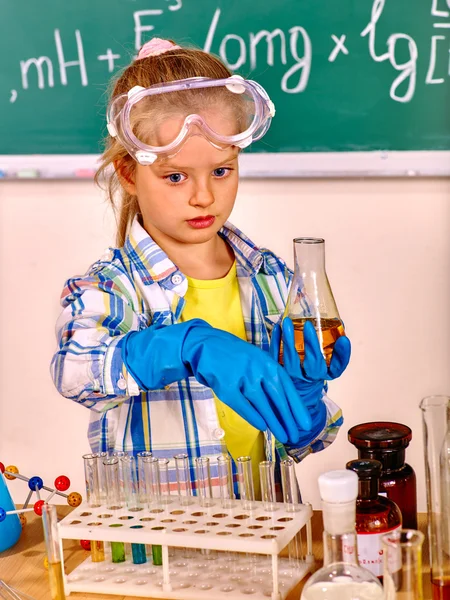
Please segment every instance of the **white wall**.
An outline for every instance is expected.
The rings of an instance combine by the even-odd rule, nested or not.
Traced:
[[[419,509],[425,511],[425,500],[421,420],[418,402],[427,394],[450,393],[450,180],[376,180],[243,180],[232,221],[258,243],[271,248],[292,263],[292,238],[299,236],[320,236],[326,238],[328,275],[353,348],[352,363],[342,379],[330,384],[330,394],[344,409],[345,423],[333,447],[309,458],[298,469],[304,497],[318,507],[317,475],[327,469],[343,467],[356,453],[345,437],[350,425],[374,419],[402,421],[412,427],[414,438],[406,456],[419,476]],[[14,464],[27,476],[40,475],[49,486],[58,474],[67,474],[72,480],[72,491],[84,492],[82,454],[88,450],[86,431],[89,411],[57,395],[49,375],[49,363],[55,348],[54,326],[59,310],[59,294],[66,277],[83,272],[113,240],[114,224],[108,205],[91,182],[3,182],[0,186],[0,385],[0,462]],[[25,501],[26,485],[16,481],[8,483],[16,502]]]

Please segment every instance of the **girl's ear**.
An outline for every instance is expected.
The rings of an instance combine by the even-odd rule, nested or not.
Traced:
[[[131,195],[136,195],[135,177],[134,179],[135,173],[130,164],[127,160],[123,159],[119,159],[113,162],[117,176],[122,187]]]

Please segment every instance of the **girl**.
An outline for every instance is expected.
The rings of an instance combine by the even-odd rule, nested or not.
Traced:
[[[275,108],[260,85],[233,75],[217,58],[200,50],[183,48],[167,40],[153,39],[142,48],[137,58],[116,81],[108,111],[109,139],[97,177],[109,180],[109,197],[113,203],[118,192],[121,197],[116,248],[93,265],[84,276],[68,279],[62,295],[63,311],[57,323],[58,348],[52,362],[52,375],[59,393],[92,410],[88,435],[92,451],[151,451],[155,456],[169,458],[184,452],[192,462],[195,457],[209,456],[213,468],[218,455],[229,452],[233,458],[251,456],[256,470],[260,460],[282,458],[288,453],[300,459],[332,442],[342,421],[340,411],[324,394],[324,380],[340,376],[349,361],[350,345],[346,336],[337,340],[330,368],[326,366],[313,325],[305,327],[305,359],[302,366],[295,351],[292,324],[287,318],[280,327],[292,274],[283,261],[268,250],[260,249],[227,220],[233,208],[238,186],[238,155],[241,149],[265,135]],[[281,334],[284,342],[284,368],[277,363]]]

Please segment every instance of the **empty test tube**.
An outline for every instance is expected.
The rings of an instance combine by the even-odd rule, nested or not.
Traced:
[[[103,461],[107,490],[107,508],[110,510],[117,510],[123,507],[122,506],[120,498],[119,479],[119,459],[115,457],[103,459]],[[125,547],[123,542],[111,542],[112,563],[116,563],[125,562]],[[113,524],[110,526],[118,526]]]
[[[145,477],[144,469],[143,460],[152,456],[152,452],[144,451],[137,454],[137,471],[139,490],[139,500],[140,504],[147,504],[148,500],[146,492]]]
[[[275,484],[275,480],[274,476],[275,472],[275,463],[272,461],[263,461],[259,463],[261,494],[264,510],[269,511],[273,511],[275,507],[276,499]]]
[[[42,508],[42,518],[45,542],[48,561],[48,567],[51,596],[52,600],[65,600],[63,571],[62,570],[60,550],[60,543],[57,525],[57,520],[56,505],[44,504]]]
[[[149,508],[158,508],[161,503],[161,494],[159,472],[159,462],[158,458],[151,456],[143,459],[144,475],[146,489],[147,503]]]
[[[136,458],[133,455],[121,457],[124,486],[124,495],[127,508],[131,511],[138,509],[139,499],[138,490]],[[134,564],[142,564],[147,562],[145,544],[135,543],[131,544],[132,559]]]
[[[301,499],[295,471],[295,462],[291,457],[281,461],[281,473],[284,507],[287,512],[295,512],[301,509]],[[299,560],[303,558],[303,554],[302,535],[300,530],[293,539],[289,542],[288,551],[290,564],[295,568],[299,566]]]
[[[125,503],[124,490],[124,479],[122,467],[122,460],[120,460],[129,454],[123,451],[117,451],[112,454],[112,457],[115,457],[119,459],[118,467],[119,483],[119,495],[122,505]]]
[[[195,465],[197,492],[200,504],[203,507],[207,507],[212,505],[212,494],[210,468],[210,461],[208,457],[197,457],[194,461]]]
[[[218,457],[218,474],[221,503],[222,508],[226,509],[233,507],[234,494],[233,479],[231,461],[230,456],[225,454]]]
[[[160,484],[161,499],[162,503],[167,505],[171,503],[170,494],[170,486],[169,463],[169,459],[165,458],[159,458],[158,461],[159,478]]]
[[[192,492],[189,467],[189,459],[187,454],[179,454],[174,457],[175,459],[178,494],[181,504],[186,506],[192,503]]]
[[[238,457],[237,462],[238,477],[239,493],[240,497],[243,502],[243,508],[246,510],[251,510],[254,506],[255,499],[251,457],[248,456]]]
[[[98,508],[101,504],[100,498],[99,467],[100,459],[99,454],[83,454],[86,491],[86,500],[91,508]],[[101,562],[105,560],[104,547],[104,543],[101,541],[91,540],[91,558],[92,562]]]
[[[109,457],[107,452],[99,452],[98,455],[98,470],[99,492],[99,500],[102,505],[106,503],[107,492],[106,477],[104,466],[102,461]]]

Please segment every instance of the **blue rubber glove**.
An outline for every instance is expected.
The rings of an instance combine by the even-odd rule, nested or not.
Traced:
[[[306,408],[298,399],[298,393],[289,375],[267,352],[229,333],[212,327],[200,319],[194,319],[186,322],[158,328],[151,326],[144,330],[127,334],[122,349],[122,357],[128,370],[143,390],[153,390],[160,389],[171,383],[193,376],[202,384],[211,388],[220,400],[231,408],[257,429],[264,431],[268,429],[282,442],[298,443],[299,430],[310,430],[311,419]]]
[[[322,399],[324,381],[335,379],[341,375],[349,363],[351,351],[351,345],[349,339],[345,336],[341,336],[335,343],[329,368],[324,359],[318,337],[312,322],[306,321],[303,332],[305,350],[304,359],[302,364],[295,348],[294,328],[291,318],[285,318],[281,327],[278,323],[273,329],[270,348],[271,357],[278,359],[281,341],[283,337],[283,359],[284,367],[290,376],[297,390],[300,402],[306,406],[313,422],[310,430],[300,431],[299,447],[303,447],[318,436],[326,424],[327,416],[326,407]]]

